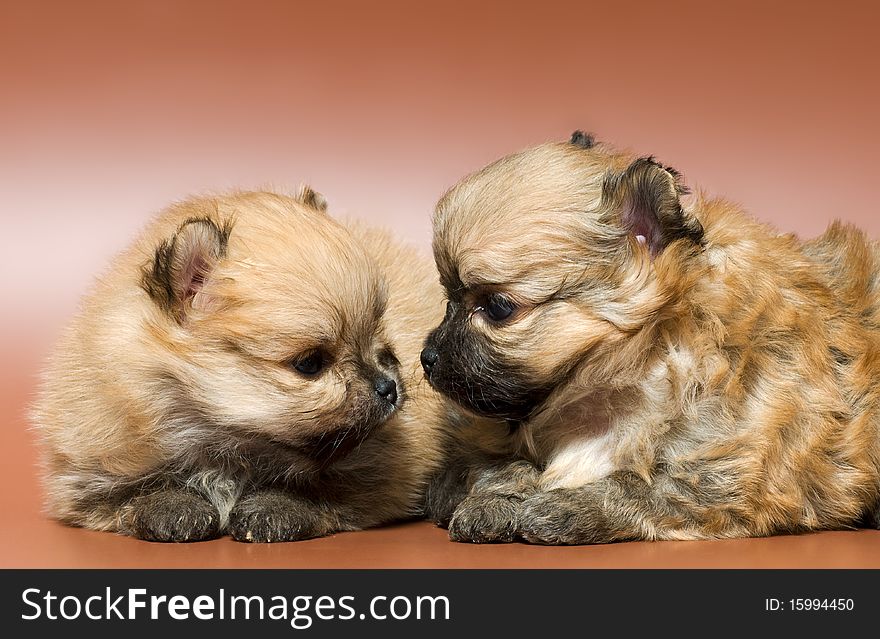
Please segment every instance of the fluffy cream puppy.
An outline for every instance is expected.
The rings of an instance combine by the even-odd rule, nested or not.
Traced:
[[[234,539],[252,541],[296,540],[366,527],[422,513],[425,487],[439,465],[446,414],[444,402],[424,383],[418,357],[423,336],[442,318],[442,295],[431,263],[378,231],[344,225],[327,216],[324,199],[306,187],[295,198],[255,191],[191,199],[168,208],[116,259],[85,300],[51,360],[33,416],[43,446],[47,505],[51,516],[69,524],[159,541],[195,541],[229,533]]]

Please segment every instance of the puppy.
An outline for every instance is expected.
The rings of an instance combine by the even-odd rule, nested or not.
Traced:
[[[228,532],[235,540],[263,542],[297,540],[366,527],[422,513],[425,487],[440,463],[444,402],[424,383],[418,358],[424,336],[442,315],[442,295],[432,264],[377,231],[343,226],[326,215],[324,199],[306,187],[294,198],[260,191],[194,199],[169,207],[113,265],[89,296],[61,342],[47,371],[33,418],[43,445],[48,513],[70,525],[118,532],[147,540],[180,542],[208,539]]]
[[[621,154],[577,131],[570,142],[548,144],[508,156],[464,179],[440,199],[434,220],[434,254],[448,298],[446,317],[428,339],[421,359],[432,385],[471,411],[508,420],[520,460],[480,469],[450,521],[450,537],[462,541],[506,541],[516,538],[543,544],[584,544],[639,539],[692,539],[757,536],[880,524],[880,248],[857,229],[835,222],[822,237],[806,243],[754,221],[732,203],[699,195],[690,199],[678,173],[652,159]]]

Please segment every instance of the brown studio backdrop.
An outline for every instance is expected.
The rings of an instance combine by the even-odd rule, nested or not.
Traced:
[[[20,541],[39,525],[33,451],[23,415],[39,364],[91,280],[157,209],[187,193],[236,187],[271,186],[290,189],[305,180],[327,195],[334,214],[359,216],[391,228],[428,250],[432,204],[455,179],[506,152],[586,128],[602,139],[660,158],[683,172],[688,183],[741,202],[750,212],[784,230],[814,236],[836,217],[858,224],[880,238],[876,201],[880,59],[875,44],[880,5],[872,2],[640,2],[444,3],[275,2],[0,2],[0,180],[3,368],[0,505],[23,521],[0,535]]]

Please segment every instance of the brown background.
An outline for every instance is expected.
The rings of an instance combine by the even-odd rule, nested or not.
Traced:
[[[760,218],[810,237],[838,216],[880,236],[877,196],[878,100],[877,3],[656,2],[422,3],[148,2],[0,3],[0,243],[2,363],[0,498],[0,566],[196,565],[311,566],[702,566],[880,566],[880,533],[867,531],[727,542],[634,544],[587,548],[479,547],[456,545],[428,524],[411,524],[295,544],[250,547],[225,540],[185,546],[162,546],[59,526],[40,517],[32,444],[24,416],[41,361],[93,277],[159,207],[190,192],[265,185],[289,188],[306,180],[327,195],[334,213],[368,218],[427,248],[432,203],[459,176],[504,153],[584,128],[608,141],[654,155],[682,171],[690,184],[735,199]]]

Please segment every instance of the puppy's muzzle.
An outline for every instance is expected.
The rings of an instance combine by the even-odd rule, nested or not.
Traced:
[[[398,398],[397,385],[395,381],[389,377],[380,377],[375,381],[374,388],[377,395],[383,400],[392,405],[396,404]]]
[[[420,357],[421,363],[425,373],[429,378],[433,368],[439,360],[439,353],[433,348],[427,347],[421,352]]]

